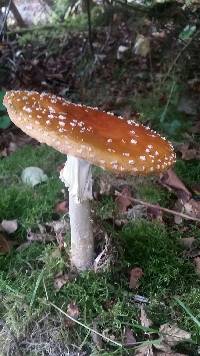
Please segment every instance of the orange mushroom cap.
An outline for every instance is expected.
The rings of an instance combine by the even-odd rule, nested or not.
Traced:
[[[175,161],[175,154],[172,145],[158,134],[157,134],[149,128],[137,123],[133,120],[126,120],[111,113],[102,112],[95,108],[69,102],[60,97],[44,93],[40,94],[33,91],[8,91],[4,98],[4,104],[12,121],[26,133],[40,142],[43,142],[63,153],[72,155],[87,160],[92,163],[103,168],[117,172],[118,171],[128,172],[132,174],[147,174],[153,172],[159,172],[169,168]]]

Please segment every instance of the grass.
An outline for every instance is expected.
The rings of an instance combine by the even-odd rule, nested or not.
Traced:
[[[70,345],[72,351],[75,346],[80,350],[92,355],[128,354],[130,353],[104,341],[101,352],[93,342],[89,331],[79,325],[71,327],[66,327],[66,318],[48,303],[54,303],[65,312],[69,303],[74,302],[78,306],[80,313],[79,321],[91,327],[96,320],[99,332],[105,332],[107,336],[121,342],[123,338],[123,330],[127,327],[131,328],[134,332],[138,341],[144,341],[146,337],[140,323],[138,307],[130,301],[135,292],[129,291],[129,273],[131,268],[138,266],[144,270],[144,276],[137,294],[143,295],[149,298],[151,302],[146,308],[148,315],[153,321],[153,327],[157,330],[162,323],[177,321],[179,326],[184,328],[192,333],[193,344],[187,344],[191,355],[195,355],[196,345],[200,340],[200,331],[198,326],[191,317],[173,297],[178,297],[197,319],[200,306],[198,295],[199,282],[192,263],[184,257],[179,241],[185,234],[175,228],[144,220],[135,222],[125,225],[123,229],[116,232],[110,224],[108,231],[118,252],[115,262],[108,271],[95,274],[94,272],[82,273],[73,281],[67,284],[59,291],[55,290],[53,283],[55,275],[61,271],[69,272],[69,262],[67,253],[54,254],[57,249],[55,242],[47,244],[35,242],[22,251],[13,250],[9,255],[0,255],[0,291],[2,300],[0,308],[1,319],[5,321],[7,325],[23,346],[26,354],[41,354],[41,349],[31,349],[27,352],[28,342],[34,344],[40,332],[42,340],[48,344],[52,339],[52,330],[56,329],[55,344],[59,345],[61,352],[64,345]],[[27,229],[35,229],[38,224],[54,219],[54,207],[57,201],[64,199],[60,189],[64,189],[58,177],[58,165],[63,162],[66,158],[46,146],[26,146],[0,162],[1,179],[0,202],[0,219],[10,219],[17,218],[19,222],[19,230],[11,237],[21,243],[25,241]],[[170,194],[150,179],[145,182],[139,179],[137,183],[137,194],[142,198],[155,203],[164,203],[170,201]],[[28,166],[37,166],[43,169],[49,178],[47,182],[33,188],[24,185],[21,180],[22,169]],[[112,197],[106,197],[96,204],[94,213],[98,218],[98,224],[101,226],[113,216],[116,208]],[[188,170],[178,163],[177,168],[184,178]],[[198,228],[193,227],[190,232],[198,239],[200,239]],[[32,332],[37,322],[38,328],[35,333]],[[198,174],[198,167],[193,166],[193,170]],[[69,235],[66,233],[66,242],[69,243]],[[103,174],[99,169],[96,174]]]

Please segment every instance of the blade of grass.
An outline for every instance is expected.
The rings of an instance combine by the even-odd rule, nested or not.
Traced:
[[[200,320],[197,319],[192,313],[179,298],[175,298],[176,302],[180,305],[191,318],[193,321],[198,327],[200,330]]]
[[[44,271],[45,270],[42,270],[37,279],[34,290],[33,291],[33,292],[31,299],[30,306],[31,308],[33,304],[35,299],[38,288],[43,277]]]

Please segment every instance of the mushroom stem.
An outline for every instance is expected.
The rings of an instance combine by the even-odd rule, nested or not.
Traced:
[[[92,227],[92,223],[90,215],[90,201],[92,198],[92,176],[90,163],[84,160],[68,155],[67,161],[60,175],[61,179],[68,188],[69,192],[69,209],[71,232],[71,262],[72,266],[76,267],[80,272],[90,268],[92,266],[94,259],[94,243]]]

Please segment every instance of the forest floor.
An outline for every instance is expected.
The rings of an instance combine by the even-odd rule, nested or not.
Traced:
[[[93,54],[88,43],[84,17],[75,20],[70,29],[59,26],[53,29],[30,31],[18,34],[9,33],[8,40],[0,48],[0,112],[1,118],[0,125],[0,218],[2,222],[0,226],[0,345],[1,355],[68,355],[72,356],[85,355],[198,355],[200,340],[200,234],[199,230],[200,216],[199,107],[200,78],[198,56],[200,38],[197,31],[190,37],[185,28],[187,24],[196,22],[194,13],[176,24],[176,17],[158,22],[142,16],[124,21],[122,14],[116,13],[110,25],[99,26],[97,17],[93,33]],[[69,247],[70,241],[67,193],[59,179],[59,172],[66,158],[51,148],[36,143],[10,124],[2,100],[5,90],[23,89],[53,92],[73,101],[96,106],[103,110],[112,111],[129,119],[139,112],[138,120],[158,130],[173,142],[177,153],[177,164],[166,175],[158,177],[128,177],[124,175],[115,175],[97,168],[93,167],[95,197],[92,207],[97,259],[94,271],[77,274],[69,269]],[[40,167],[48,177],[46,181],[35,186],[25,184],[21,177],[24,168],[31,166]],[[162,212],[161,206],[188,215],[188,219]],[[152,209],[134,203],[134,198],[155,204]],[[143,46],[134,51],[138,33],[144,36]],[[122,192],[123,198],[116,198],[115,191]],[[72,317],[77,321],[70,321],[67,315]]]

